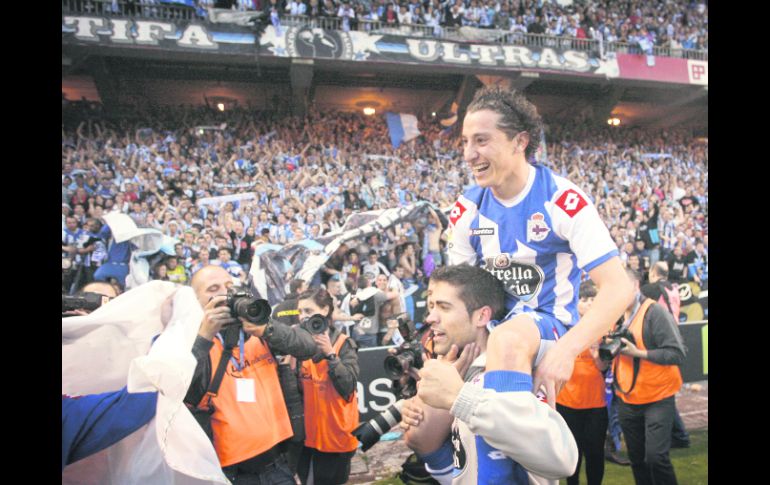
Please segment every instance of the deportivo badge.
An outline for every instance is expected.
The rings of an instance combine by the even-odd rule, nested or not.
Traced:
[[[531,216],[531,217],[527,222],[527,242],[533,241],[538,242],[542,241],[548,236],[550,229],[545,221],[544,214],[537,212]]]

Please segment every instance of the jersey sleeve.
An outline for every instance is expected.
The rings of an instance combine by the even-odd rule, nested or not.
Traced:
[[[62,395],[62,469],[67,465],[102,450],[123,439],[151,420],[155,415],[157,399],[157,392],[139,393],[128,393],[125,387],[119,391],[84,396],[76,398]]]
[[[477,212],[476,204],[461,195],[453,207],[449,215],[449,224],[445,232],[447,239],[447,252],[449,265],[457,265],[465,263],[475,265],[477,261],[477,255],[469,240],[470,232],[470,226]]]
[[[554,195],[549,204],[552,222],[556,235],[568,242],[571,250],[576,257],[578,267],[587,272],[619,254],[606,226],[600,217],[596,208],[584,192],[575,185],[563,179],[560,188]]]
[[[539,400],[532,392],[532,377],[526,374],[509,372],[493,371],[485,374],[485,387],[481,388],[471,383],[465,383],[450,411],[453,415],[467,424],[471,432],[484,439],[488,444],[536,475],[550,479],[558,479],[571,475],[577,465],[578,453],[576,442],[567,424],[558,412]],[[492,379],[495,372],[507,380],[504,392],[487,387],[487,381]]]

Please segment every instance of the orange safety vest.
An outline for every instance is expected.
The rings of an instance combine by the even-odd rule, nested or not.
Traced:
[[[239,372],[231,360],[228,364],[217,395],[211,398],[211,403],[214,409],[211,419],[213,434],[213,443],[222,467],[235,464],[256,456],[268,450],[293,435],[292,429],[278,377],[277,364],[267,345],[259,337],[251,337],[244,344],[244,368]],[[236,378],[253,379],[256,402],[237,402]],[[223,344],[216,338],[210,352],[212,370],[216,369],[223,351]],[[208,394],[203,397],[198,406],[205,409],[209,398]],[[233,350],[233,358],[239,363],[240,349],[236,346]]]
[[[359,415],[356,391],[347,402],[335,389],[329,375],[328,360],[323,360],[318,363],[314,363],[310,360],[306,360],[302,364],[300,376],[303,386],[305,417],[305,429],[306,433],[305,446],[324,452],[347,452],[354,451],[358,445],[358,440],[350,434],[359,425]],[[348,337],[343,333],[334,344],[333,351],[338,355],[343,343]]]
[[[646,404],[659,401],[677,393],[681,387],[683,381],[678,365],[660,365],[645,359],[640,359],[639,370],[635,387],[627,394],[616,389],[616,394],[627,404]],[[650,299],[645,299],[628,329],[634,337],[636,346],[641,350],[646,350],[643,338],[644,318],[650,306],[656,302]],[[618,358],[615,373],[617,383],[622,390],[629,390],[633,379],[633,358],[620,354]]]
[[[605,397],[605,383],[603,374],[596,366],[592,357],[589,349],[587,349],[576,358],[572,375],[570,379],[564,386],[557,397],[557,403],[563,406],[569,407],[573,409],[585,409],[602,408],[606,406]]]

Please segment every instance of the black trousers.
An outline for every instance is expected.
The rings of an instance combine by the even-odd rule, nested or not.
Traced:
[[[313,485],[340,485],[346,483],[349,477],[352,457],[354,456],[355,451],[341,453],[326,453],[304,446],[298,460],[297,472],[303,485],[307,484],[312,466]]]
[[[607,407],[588,409],[576,409],[561,405],[557,403],[557,411],[561,414],[571,431],[577,444],[579,455],[576,469],[573,475],[567,478],[567,485],[578,485],[582,460],[585,456],[587,485],[600,485],[603,479],[605,462],[604,455],[604,446],[608,423]]]
[[[289,469],[284,457],[277,451],[277,447],[269,451],[240,463],[225,467],[223,467],[223,472],[233,485],[295,485],[293,474]]]
[[[672,433],[672,440],[679,443],[684,444],[690,444],[690,437],[687,431],[683,421],[680,415],[675,402],[675,412]]]
[[[625,439],[636,485],[677,485],[677,480],[669,455],[675,410],[674,395],[659,401],[641,405],[627,404],[620,399],[616,400],[620,423]]]

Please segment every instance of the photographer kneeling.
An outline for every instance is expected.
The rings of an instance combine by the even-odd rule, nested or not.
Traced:
[[[504,370],[485,372],[487,343],[489,338],[488,323],[505,315],[505,293],[500,281],[483,269],[465,264],[438,268],[431,274],[428,290],[428,314],[425,320],[433,332],[433,351],[440,358],[426,361],[419,373],[418,395],[403,404],[401,425],[405,432],[406,443],[426,462],[426,468],[441,485],[488,483],[544,483],[543,477],[553,480],[571,475],[576,467],[578,455],[577,447],[564,418],[532,393],[532,376],[524,373]]]
[[[683,383],[679,367],[685,360],[684,346],[673,316],[663,307],[640,293],[640,275],[634,270],[626,269],[627,276],[634,284],[637,297],[626,310],[624,324],[600,348],[600,357],[605,360],[613,360],[614,386],[617,401],[619,421],[625,438],[636,484],[677,484],[675,472],[669,457],[671,434],[675,412],[675,396]]]
[[[317,351],[312,359],[301,363],[300,377],[304,399],[306,439],[298,461],[298,473],[302,484],[329,485],[345,484],[348,480],[352,458],[358,445],[358,440],[350,434],[359,423],[358,403],[356,390],[359,371],[357,348],[356,343],[344,333],[329,325],[334,307],[333,299],[327,291],[321,288],[308,290],[298,296],[298,305],[300,324],[313,334],[313,338],[317,346]]]
[[[316,353],[316,344],[309,332],[299,327],[291,327],[269,320],[270,308],[254,312],[254,318],[243,318],[243,314],[258,310],[260,301],[245,296],[233,295],[231,289],[233,282],[229,272],[218,266],[206,266],[195,273],[190,284],[205,312],[192,351],[198,362],[184,403],[210,415],[210,431],[215,449],[224,473],[234,483],[264,483],[294,485],[294,479],[277,447],[279,443],[292,436],[292,429],[278,377],[276,360],[272,351],[295,356],[299,360],[308,359]],[[201,425],[206,429],[206,418]],[[201,421],[201,411],[196,416]]]

